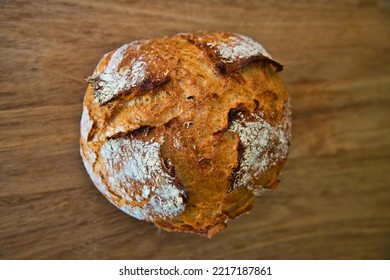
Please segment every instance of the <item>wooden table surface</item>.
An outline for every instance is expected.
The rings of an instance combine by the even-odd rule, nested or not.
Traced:
[[[390,259],[390,1],[311,1],[307,0],[285,1],[81,1],[77,0],[35,1],[0,1],[0,258],[5,259]],[[293,118],[293,138],[288,162],[281,177],[281,183],[277,189],[257,199],[251,213],[229,223],[228,229],[209,239],[191,234],[169,233],[158,230],[151,224],[133,219],[116,209],[94,188],[83,166],[79,153],[79,127],[83,96],[87,86],[83,78],[90,75],[103,54],[127,42],[143,38],[152,38],[200,30],[222,30],[245,34],[261,42],[285,67],[282,77],[292,98]]]

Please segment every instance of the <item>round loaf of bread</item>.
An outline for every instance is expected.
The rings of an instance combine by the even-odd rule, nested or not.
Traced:
[[[288,96],[277,73],[282,68],[259,43],[245,36],[231,33],[214,32],[210,33],[183,34],[157,39],[131,42],[103,56],[92,75],[87,78],[89,85],[85,96],[81,124],[81,155],[86,169],[94,184],[109,201],[127,214],[141,220],[149,221],[168,231],[192,232],[210,237],[226,227],[227,221],[250,211],[254,197],[278,185],[278,176],[286,160],[291,136],[291,116]]]

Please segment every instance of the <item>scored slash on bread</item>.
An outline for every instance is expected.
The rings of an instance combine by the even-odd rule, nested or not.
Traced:
[[[138,219],[154,222],[158,226],[169,231],[191,232],[211,236],[226,227],[226,222],[250,210],[254,196],[278,185],[277,177],[286,161],[291,135],[291,116],[288,96],[277,74],[283,68],[266,51],[260,44],[245,36],[231,33],[214,32],[210,33],[182,34],[159,39],[136,41],[125,45],[107,54],[101,59],[92,76],[86,79],[90,84],[85,95],[81,125],[81,154],[86,168],[93,182],[109,201],[126,213]]]

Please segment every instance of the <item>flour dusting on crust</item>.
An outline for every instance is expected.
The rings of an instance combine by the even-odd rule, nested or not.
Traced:
[[[83,105],[83,109],[81,121],[81,138],[85,141],[87,141],[88,136],[93,124],[93,123],[89,115],[89,111],[87,107]]]
[[[107,172],[107,176],[109,179],[109,188],[121,197],[123,203],[120,207],[123,211],[136,218],[140,219],[153,220],[153,218],[163,218],[176,216],[183,212],[185,207],[182,196],[182,190],[178,189],[175,184],[175,178],[164,171],[159,156],[161,143],[157,142],[146,142],[130,137],[132,136],[109,140],[102,146],[101,153]]]
[[[94,94],[95,98],[101,105],[109,101],[123,92],[131,89],[142,83],[145,79],[147,72],[146,63],[143,59],[142,55],[131,59],[129,65],[125,65],[119,68],[126,55],[129,48],[137,47],[139,45],[133,44],[126,44],[113,52],[109,61],[103,72],[88,78],[94,87]],[[104,59],[108,56],[106,55]]]
[[[84,147],[84,153],[81,147],[80,152],[84,165],[89,176],[96,187],[108,200],[113,201],[115,198],[115,196],[107,190],[106,186],[102,179],[100,175],[94,171],[93,165],[95,164],[97,158],[95,153],[93,153],[88,147]]]
[[[274,60],[261,44],[246,36],[233,33],[225,33],[216,32],[212,33],[198,33],[193,35],[189,34],[182,34],[181,36],[185,38],[190,42],[202,50],[206,56],[208,56],[219,72],[221,74],[227,74],[238,70],[250,63],[254,61],[266,61],[273,65],[276,69],[276,71],[281,71],[284,67]]]
[[[232,122],[229,128],[229,130],[236,132],[239,136],[243,148],[243,152],[239,168],[234,175],[235,179],[233,183],[232,190],[240,186],[245,186],[257,195],[261,194],[265,189],[261,186],[257,186],[253,185],[254,179],[260,176],[260,174],[270,167],[276,164],[287,157],[289,143],[290,133],[283,125],[285,122],[283,121],[281,125],[276,128],[272,126],[261,117],[258,114],[252,113],[249,120],[245,118],[244,114],[240,112],[237,119]],[[287,119],[288,115],[283,117]]]
[[[256,42],[250,38],[242,35],[234,35],[236,36],[231,36],[221,42],[222,41],[214,42],[210,42],[205,44],[215,49],[222,62],[227,63],[233,63],[238,60],[243,59],[248,59],[248,58],[262,55],[270,59],[272,59],[271,55],[266,51],[262,45]]]

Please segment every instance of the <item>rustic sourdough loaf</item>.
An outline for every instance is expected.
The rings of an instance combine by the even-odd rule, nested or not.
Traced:
[[[286,160],[291,136],[291,126],[289,98],[277,74],[282,68],[265,50],[260,44],[245,36],[231,33],[209,33],[183,34],[159,39],[136,41],[125,45],[103,56],[92,76],[87,78],[89,85],[85,96],[81,124],[81,155],[87,171],[96,187],[112,203],[126,213],[138,219],[149,221],[168,231],[190,232],[211,236],[225,228],[227,221],[249,211],[255,196],[277,185],[279,174]]]

